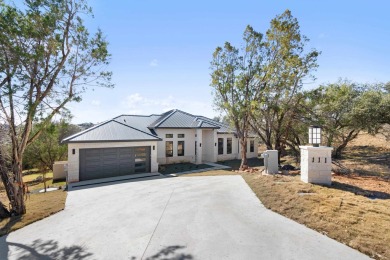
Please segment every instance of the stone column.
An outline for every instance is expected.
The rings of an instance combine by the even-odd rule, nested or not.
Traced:
[[[322,146],[318,147],[306,146],[300,146],[301,156],[301,178],[302,182],[320,184],[331,185],[331,162],[331,153],[333,149],[332,147],[326,147]]]

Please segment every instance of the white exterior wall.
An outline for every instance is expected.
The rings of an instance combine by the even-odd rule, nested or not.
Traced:
[[[202,133],[202,160],[205,161],[212,162],[216,162],[216,155],[215,151],[216,151],[215,147],[216,142],[215,140],[214,133],[217,131],[213,130],[203,130]]]
[[[240,158],[240,154],[238,153],[239,149],[239,139],[234,136],[234,134],[217,134],[217,140],[216,138],[217,147],[216,152],[218,161],[223,161],[227,160],[238,159]],[[219,138],[223,138],[224,139],[223,146],[223,154],[218,154],[218,140]],[[232,138],[232,152],[231,154],[227,154],[227,138]]]
[[[130,147],[134,147],[147,146],[151,147],[151,172],[158,172],[157,151],[158,148],[157,141],[143,141],[139,142],[111,142],[89,143],[68,143],[68,182],[70,183],[79,181],[79,158],[80,154],[79,149],[98,148],[107,148]],[[75,150],[75,154],[71,153],[74,148]],[[153,151],[153,145],[155,148]]]
[[[157,151],[157,160],[159,164],[168,164],[175,163],[190,162],[195,163],[196,158],[195,157],[195,140],[196,129],[156,129],[156,134],[163,140],[158,142]],[[173,157],[166,157],[166,141],[173,141]],[[178,141],[184,141],[184,156],[177,156],[177,149]],[[173,134],[173,138],[166,138],[166,134]],[[178,138],[178,134],[183,134],[186,136],[183,138]]]
[[[254,158],[258,157],[258,144],[259,146],[258,139],[256,138],[248,138],[247,143],[247,158]],[[254,152],[250,152],[250,140],[254,140]]]
[[[301,154],[301,181],[308,183],[313,183],[331,185],[331,170],[332,166],[331,155],[331,151],[334,149],[330,147],[320,147],[304,146],[300,146]]]

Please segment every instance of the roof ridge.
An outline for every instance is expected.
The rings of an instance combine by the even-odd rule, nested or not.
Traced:
[[[150,135],[150,136],[159,138],[159,137],[150,133],[148,133],[144,131],[134,127],[128,125],[113,119],[112,120],[117,123],[132,129],[136,130],[145,134]]]
[[[223,122],[216,121],[212,119],[202,116],[199,116],[203,119],[207,119],[205,120],[210,122],[209,123],[216,125],[222,125],[228,127],[230,127],[230,125]]]
[[[112,119],[116,119],[120,117],[127,116],[142,117],[147,117],[158,116],[162,116],[157,114],[146,115],[142,115],[126,114],[122,114],[120,115],[115,117]]]
[[[165,121],[171,116],[178,111],[176,110],[178,109],[172,109],[174,110],[170,110],[173,112],[167,111],[166,113],[170,112],[169,114],[164,117],[159,121],[157,122],[159,123],[154,124],[154,127],[158,127],[160,125]]]

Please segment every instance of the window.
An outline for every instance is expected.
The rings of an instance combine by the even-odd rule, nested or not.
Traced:
[[[186,136],[183,134],[178,134],[178,138],[184,138]]]
[[[173,157],[173,141],[166,141],[166,157]]]
[[[223,138],[218,138],[218,154],[223,154],[223,145],[224,141],[223,143]]]
[[[250,152],[254,152],[254,140],[250,140]]]
[[[173,138],[173,134],[166,134],[166,138]]]
[[[178,141],[178,145],[177,149],[179,150],[177,150],[178,156],[184,156],[184,141]]]
[[[231,154],[232,152],[232,138],[227,138],[227,154]]]

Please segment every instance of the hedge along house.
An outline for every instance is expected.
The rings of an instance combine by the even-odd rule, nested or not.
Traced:
[[[145,116],[137,115],[123,115],[119,116],[64,139],[63,142],[68,143],[68,182],[75,182],[108,177],[146,173],[158,173],[158,165],[187,162],[199,164],[206,162],[214,162],[233,159],[240,159],[240,146],[234,130],[229,125],[201,116],[197,116],[175,109],[162,114]],[[247,158],[257,157],[257,140],[253,137],[248,137]]]

